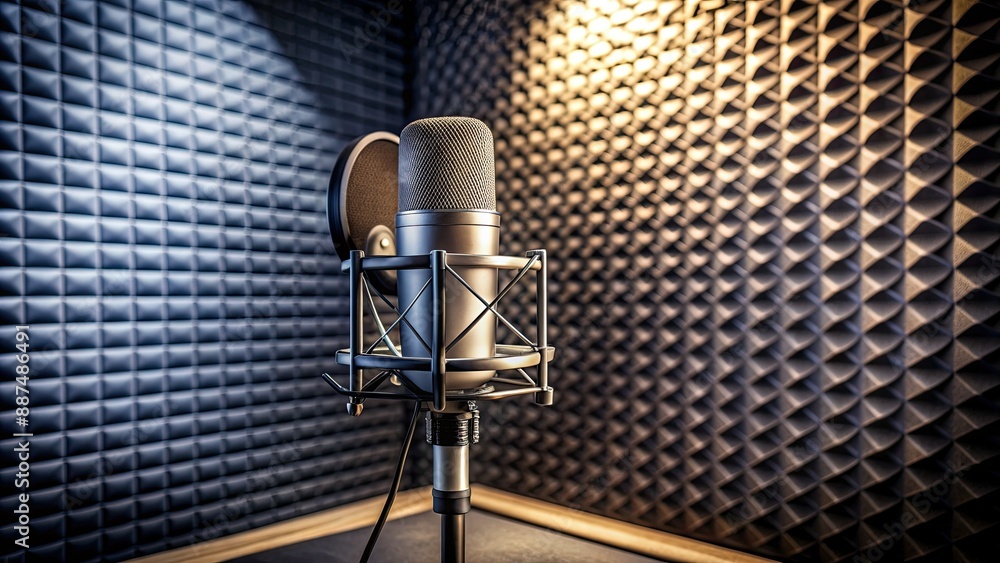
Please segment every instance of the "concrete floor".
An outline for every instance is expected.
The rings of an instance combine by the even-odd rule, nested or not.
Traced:
[[[543,563],[566,563],[589,562],[612,563],[647,563],[656,560],[615,548],[569,536],[485,512],[473,510],[466,518],[467,563],[518,562]],[[371,563],[426,563],[439,561],[439,515],[428,512],[386,523],[371,559]],[[304,542],[232,560],[239,563],[357,563],[372,528],[365,528]]]

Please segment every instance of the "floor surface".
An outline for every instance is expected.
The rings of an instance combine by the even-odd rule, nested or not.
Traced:
[[[656,560],[608,546],[573,537],[474,509],[466,518],[467,563],[519,562],[534,563],[566,563],[589,562],[612,563],[648,563]],[[439,561],[439,516],[431,511],[386,523],[371,559],[371,563],[426,563]],[[304,542],[232,560],[238,563],[356,563],[368,538],[370,527],[360,529]]]

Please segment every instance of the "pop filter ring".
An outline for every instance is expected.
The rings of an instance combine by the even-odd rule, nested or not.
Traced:
[[[347,211],[348,182],[355,163],[366,147],[376,142],[387,141],[398,146],[400,137],[388,132],[380,131],[367,134],[353,140],[342,149],[338,156],[330,178],[326,201],[326,207],[328,223],[335,250],[341,261],[349,260],[351,250],[366,250],[357,246],[352,237]],[[374,275],[371,280],[386,294],[395,294],[394,280],[390,281]],[[394,228],[394,222],[384,226],[390,229]],[[398,194],[398,184],[396,188]]]

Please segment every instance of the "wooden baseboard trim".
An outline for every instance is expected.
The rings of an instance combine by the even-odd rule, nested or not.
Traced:
[[[131,560],[138,563],[220,563],[231,559],[297,543],[373,525],[376,521],[385,499],[383,495],[240,533]],[[429,511],[433,505],[429,486],[401,492],[396,497],[389,518],[393,520]]]
[[[684,537],[541,501],[479,485],[473,485],[472,504],[476,508],[584,539],[620,548],[661,560],[682,563],[763,563],[771,560]]]

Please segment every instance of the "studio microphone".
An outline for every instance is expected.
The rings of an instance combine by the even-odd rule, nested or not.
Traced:
[[[545,249],[530,250],[521,257],[499,256],[500,215],[496,211],[495,162],[492,133],[482,121],[464,117],[439,117],[414,121],[398,136],[398,160],[394,135],[379,131],[356,140],[341,153],[331,178],[328,205],[331,232],[344,271],[350,274],[351,347],[337,351],[337,363],[349,367],[350,381],[346,388],[325,372],[322,377],[339,393],[348,397],[348,412],[360,416],[363,401],[369,398],[414,400],[414,410],[387,499],[363,553],[362,562],[367,561],[389,513],[420,413],[425,411],[425,439],[433,447],[433,511],[441,515],[441,562],[464,563],[465,515],[471,510],[470,447],[480,439],[478,402],[532,394],[537,405],[552,405],[554,391],[548,384],[548,364],[556,350],[547,340],[547,262]],[[496,309],[497,302],[528,273],[535,272],[535,340],[526,336]],[[375,343],[365,344],[363,310],[367,304],[381,333]],[[377,294],[398,315],[387,330],[378,317],[372,294]],[[496,344],[498,321],[503,323],[522,344]],[[498,292],[498,270],[517,270],[512,279]],[[389,393],[379,387],[396,378],[406,389]],[[397,308],[382,293],[394,290],[399,299]],[[497,373],[516,372],[520,378],[494,377]],[[536,367],[535,380],[523,369]],[[390,338],[398,327],[398,347]],[[395,213],[395,232],[387,229]],[[365,371],[379,370],[368,380]],[[397,168],[398,175],[384,173]]]
[[[495,163],[492,132],[482,121],[466,117],[437,117],[414,121],[403,129],[399,138],[399,189],[395,236],[398,255],[426,255],[432,251],[490,256],[499,254],[500,215],[496,211]],[[496,319],[492,314],[480,315],[487,307],[454,276],[447,276],[445,288],[445,339],[448,358],[486,358],[495,356]],[[432,292],[426,285],[430,277],[429,269],[398,271],[399,304],[414,303],[407,317],[410,323],[400,325],[401,353],[405,356],[429,356],[432,330]],[[467,266],[452,269],[487,302],[492,301],[497,293],[497,268]],[[445,380],[448,391],[473,389],[487,383],[496,371],[448,371]],[[404,374],[423,391],[432,392],[431,372],[406,370]]]

